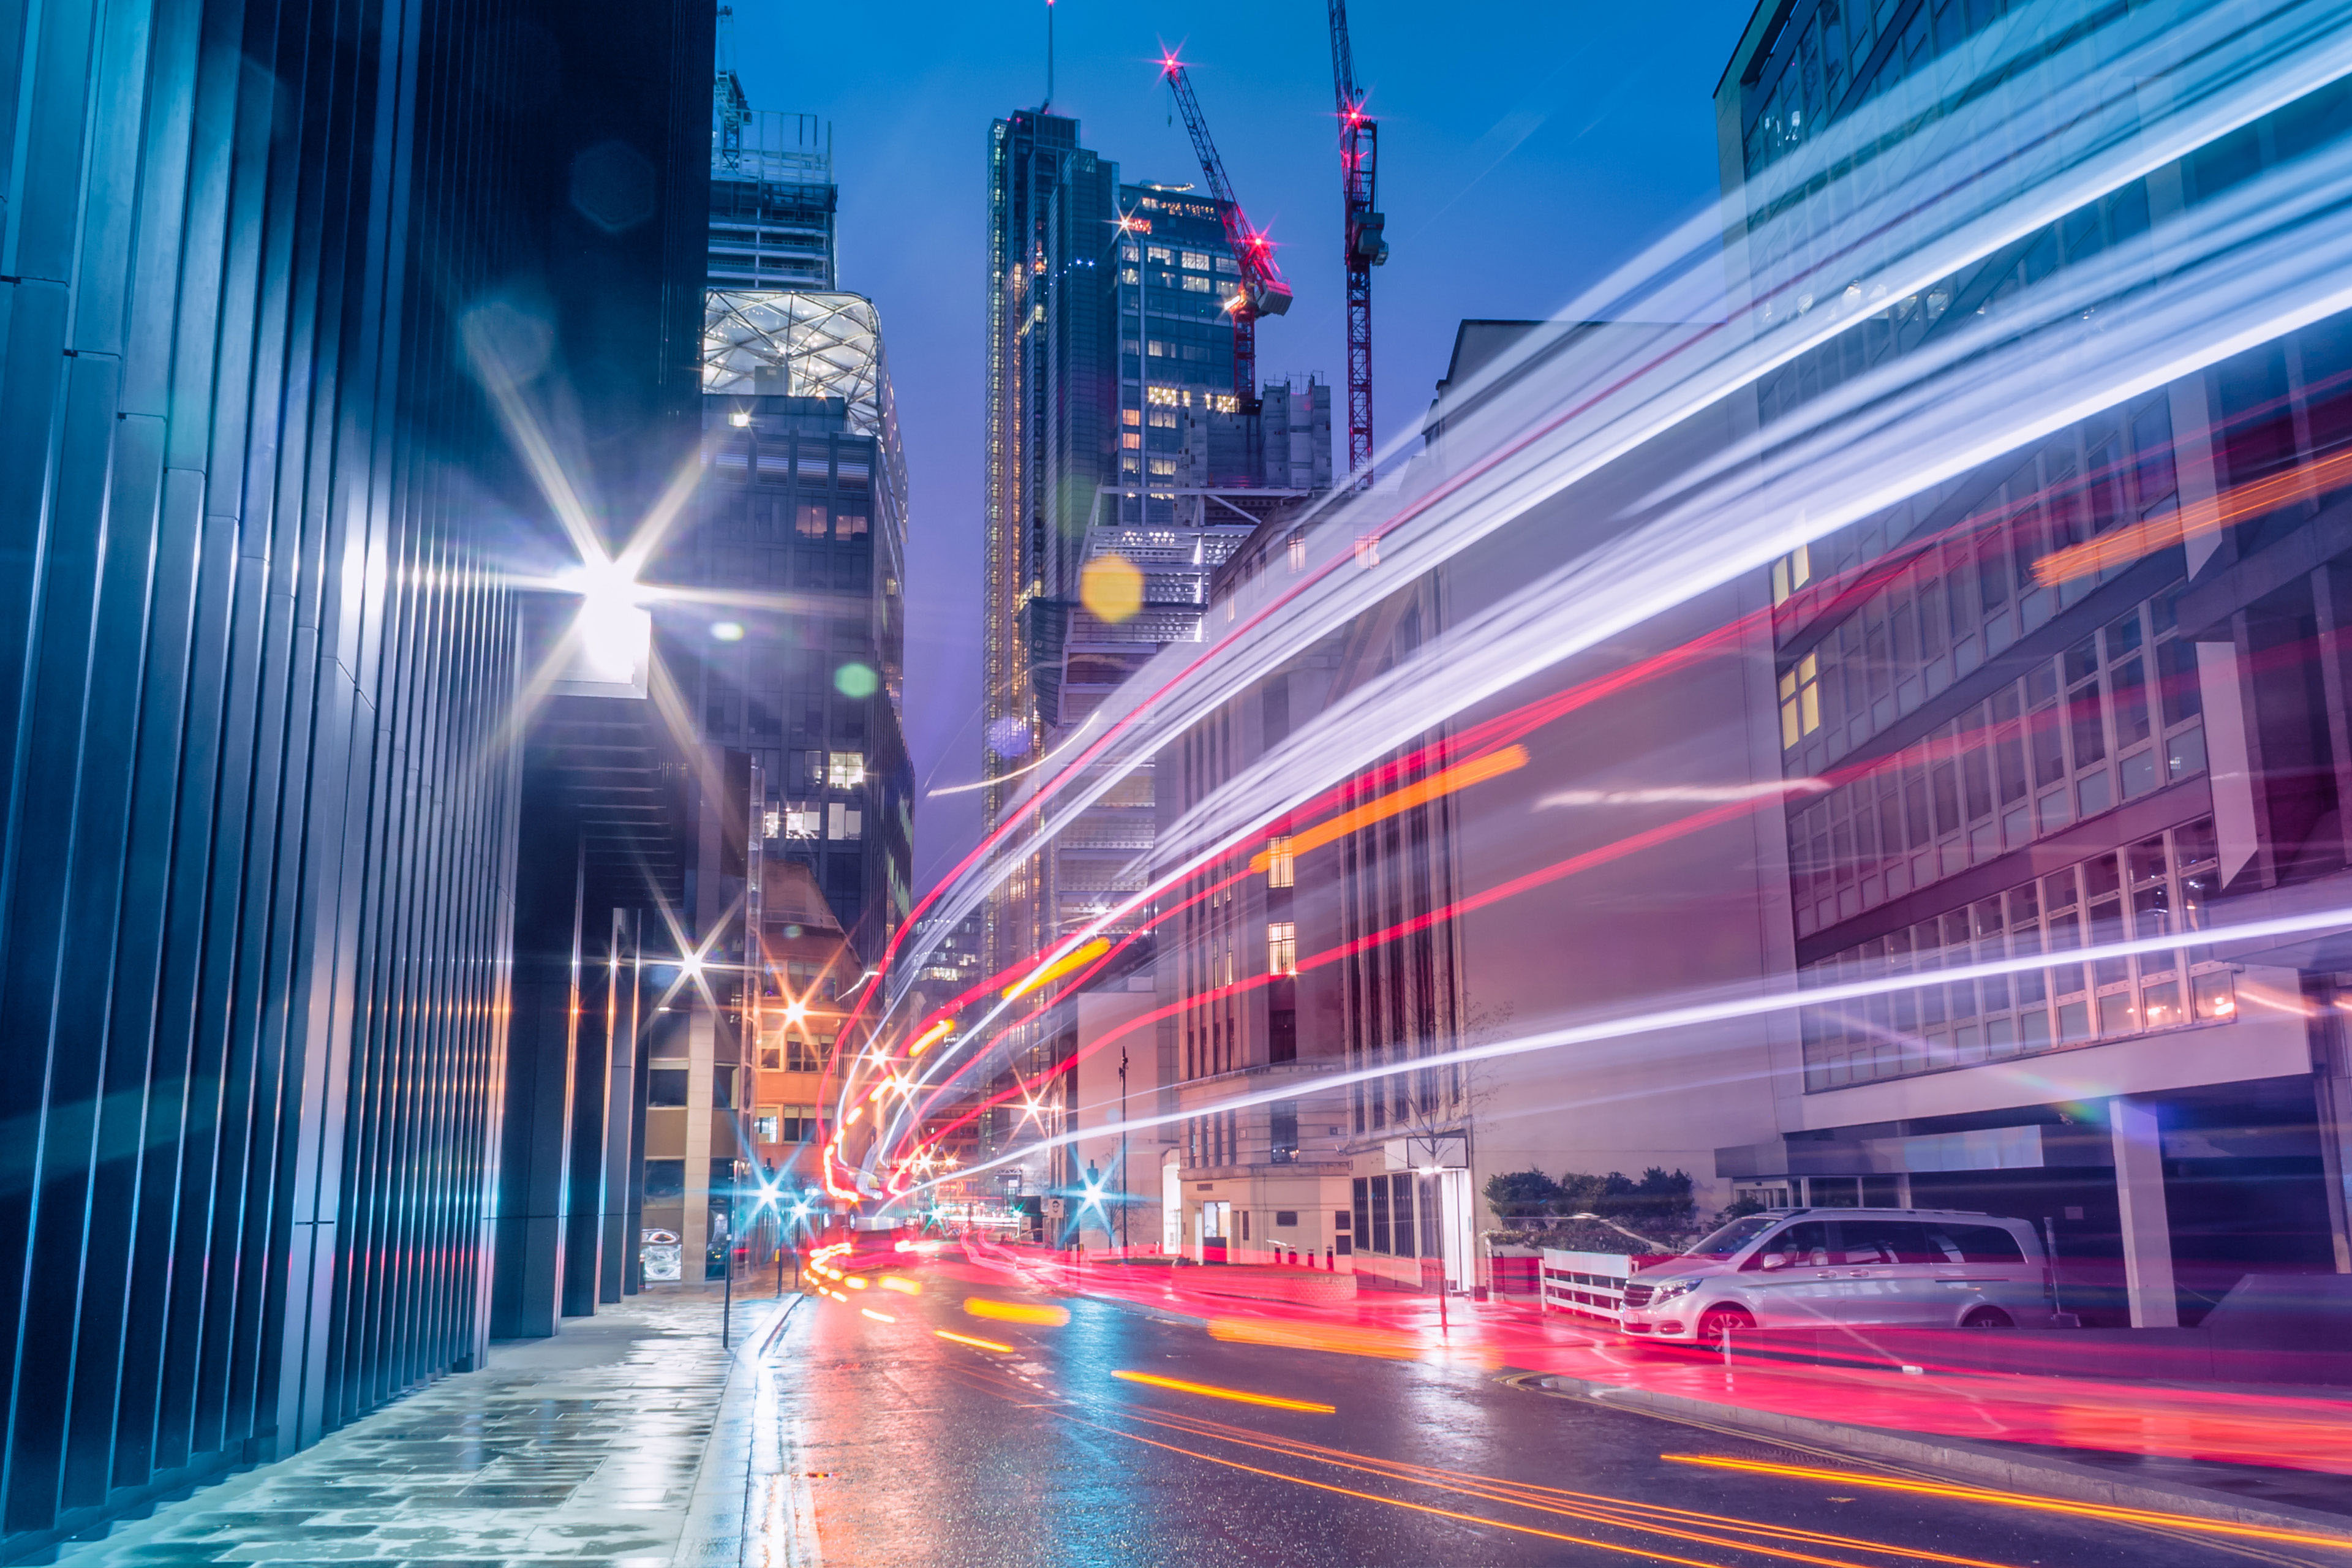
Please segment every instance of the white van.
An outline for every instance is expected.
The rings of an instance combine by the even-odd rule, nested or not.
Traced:
[[[1961,1211],[1868,1208],[1776,1210],[1734,1219],[1675,1259],[1643,1268],[1624,1286],[1622,1332],[1638,1340],[1713,1343],[1742,1331],[1867,1325],[1994,1329],[2050,1322],[2050,1280],[2042,1242],[2029,1221]]]

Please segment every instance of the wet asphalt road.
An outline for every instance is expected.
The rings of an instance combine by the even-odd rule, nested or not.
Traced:
[[[1195,1324],[1170,1322],[1095,1300],[1060,1299],[1071,1320],[1055,1328],[981,1320],[962,1309],[967,1294],[1042,1304],[1045,1299],[932,1275],[919,1299],[870,1289],[845,1304],[821,1298],[803,1303],[772,1349],[787,1467],[802,1478],[826,1568],[1011,1568],[1118,1565],[1401,1568],[1678,1563],[1738,1568],[1773,1564],[1996,1563],[2064,1568],[2319,1561],[2303,1549],[2222,1542],[2165,1531],[1805,1479],[1707,1470],[1661,1456],[1707,1455],[1906,1477],[1865,1460],[1719,1433],[1519,1386],[1506,1371],[1219,1342]],[[1332,1414],[1255,1406],[1119,1380],[1119,1370],[1333,1406]],[[1003,1352],[940,1339],[939,1328],[1013,1347]]]

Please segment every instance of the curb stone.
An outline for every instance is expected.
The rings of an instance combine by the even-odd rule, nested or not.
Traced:
[[[672,1561],[672,1568],[740,1568],[747,1560],[754,1495],[763,1469],[773,1475],[773,1443],[763,1443],[758,1414],[768,1384],[761,1362],[803,1297],[789,1297],[767,1321],[755,1323],[731,1351],[728,1375]],[[759,1375],[745,1376],[747,1366]]]

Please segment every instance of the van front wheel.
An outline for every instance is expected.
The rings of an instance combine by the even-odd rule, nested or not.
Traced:
[[[2011,1329],[2015,1327],[2013,1320],[2005,1312],[1996,1308],[1981,1307],[1972,1310],[1964,1317],[1960,1326],[1969,1329],[1991,1330]]]
[[[1748,1311],[1738,1307],[1727,1305],[1709,1308],[1701,1317],[1696,1327],[1696,1337],[1702,1344],[1720,1345],[1727,1334],[1741,1334],[1756,1328],[1755,1321]]]

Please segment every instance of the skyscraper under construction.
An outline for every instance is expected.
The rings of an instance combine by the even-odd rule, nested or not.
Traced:
[[[1240,279],[1215,201],[1186,185],[1120,183],[1117,165],[1080,145],[1078,122],[1038,109],[995,121],[991,131],[983,776],[987,826],[1004,823],[1051,769],[1032,767],[1071,737],[1108,693],[1166,645],[1199,639],[1208,574],[1265,516],[1330,483],[1328,389],[1312,381],[1269,396],[1257,415],[1237,408],[1228,304]],[[984,947],[990,970],[1001,969],[1106,916],[1140,885],[1156,810],[1149,771],[1124,777],[1055,847],[1024,858],[988,902]],[[1014,1064],[1026,1075],[1055,1060],[1055,1031],[1043,1026],[1019,1043]],[[1098,593],[1106,567],[1126,584],[1123,595]]]

